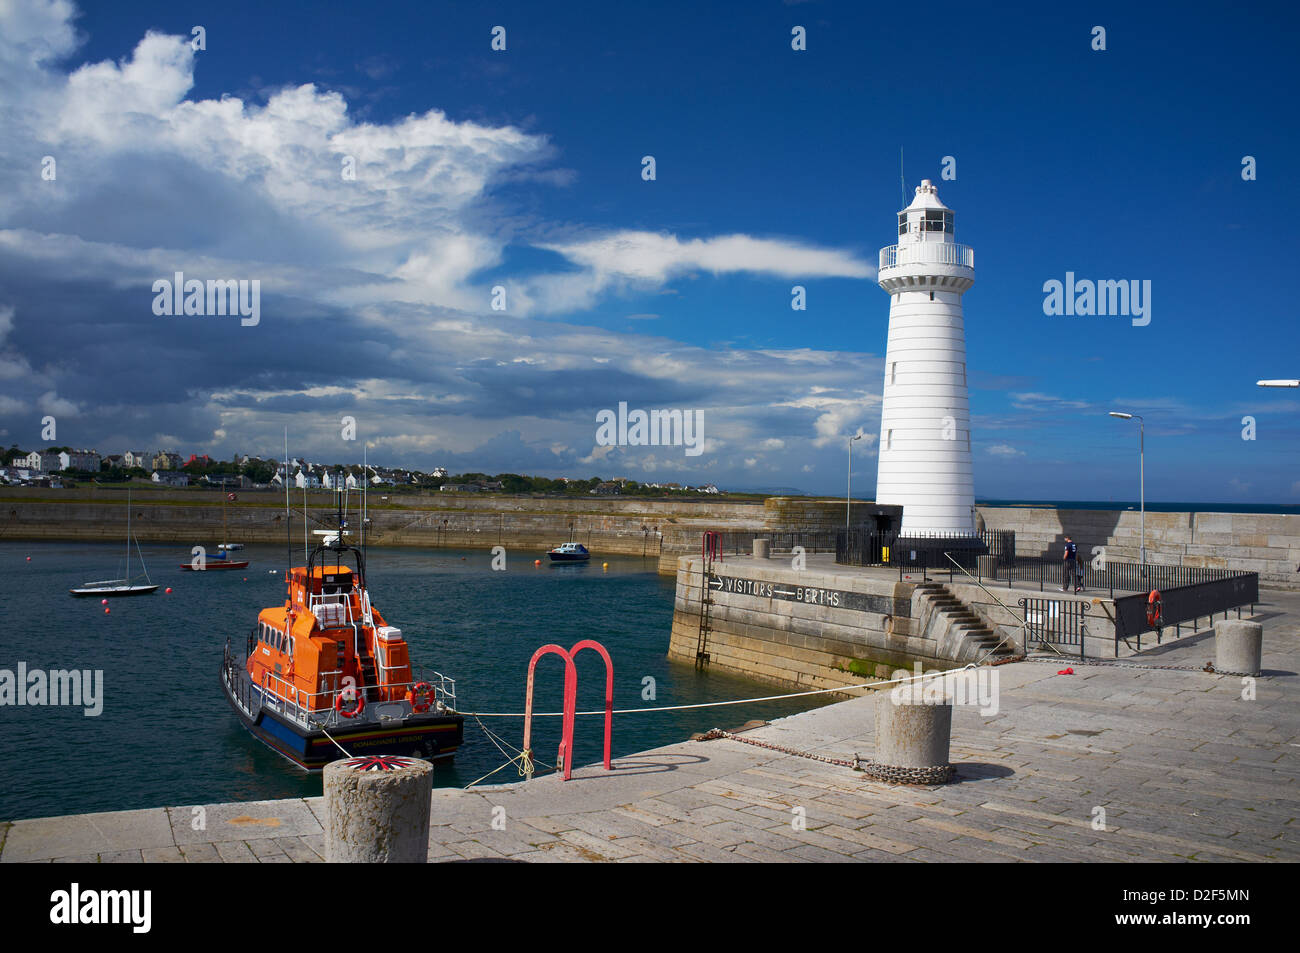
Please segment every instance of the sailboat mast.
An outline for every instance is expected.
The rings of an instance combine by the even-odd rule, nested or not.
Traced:
[[[131,522],[131,506],[130,487],[128,483],[128,522],[126,540],[126,555],[125,569],[126,581],[129,586],[130,574],[129,566],[130,558]]]
[[[288,587],[287,577],[291,574],[292,562],[291,515],[288,482],[288,476],[289,468],[287,448],[287,427],[286,425],[284,439],[284,480],[286,508],[285,512],[286,528],[286,587]]]

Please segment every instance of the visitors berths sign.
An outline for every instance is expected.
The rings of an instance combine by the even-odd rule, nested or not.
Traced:
[[[709,588],[718,593],[750,595],[759,598],[796,602],[804,604],[887,614],[892,614],[896,611],[892,597],[852,591],[800,585],[784,582],[777,582],[720,575],[710,575]]]

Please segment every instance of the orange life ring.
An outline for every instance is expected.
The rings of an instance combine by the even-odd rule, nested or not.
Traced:
[[[411,704],[413,712],[422,713],[427,712],[431,706],[434,694],[432,686],[426,682],[419,682],[406,692],[406,700]]]
[[[1147,624],[1155,628],[1160,628],[1162,623],[1162,601],[1160,591],[1153,589],[1149,594],[1146,615]]]
[[[349,690],[347,689],[341,690],[336,694],[335,708],[336,712],[343,717],[351,719],[356,717],[361,714],[365,707],[365,702],[364,697],[358,689],[352,688],[351,692],[356,703],[354,707],[350,710],[344,706],[344,699],[345,695]]]

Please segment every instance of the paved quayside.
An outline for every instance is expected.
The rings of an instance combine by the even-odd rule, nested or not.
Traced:
[[[1265,626],[1263,670],[1254,700],[1243,700],[1243,678],[1152,666],[1199,668],[1215,656],[1209,630],[1115,666],[1029,661],[1000,666],[1000,711],[990,718],[965,705],[955,709],[951,752],[959,774],[954,784],[927,789],[870,782],[850,769],[724,739],[684,742],[616,760],[614,773],[583,767],[568,784],[548,775],[533,782],[434,792],[429,860],[508,858],[529,861],[1235,861],[1297,861],[1297,764],[1300,746],[1300,595],[1269,590],[1256,616]],[[0,861],[318,861],[324,851],[320,798],[206,805],[206,830],[193,831],[191,806],[18,821],[0,826]],[[843,760],[873,753],[873,696],[812,710],[750,731],[744,736]],[[579,731],[599,732],[599,719],[582,719]],[[504,830],[493,830],[493,819],[504,817]],[[1056,674],[1069,664],[1075,675]]]

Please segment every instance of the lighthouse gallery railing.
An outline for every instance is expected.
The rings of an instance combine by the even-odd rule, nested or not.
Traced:
[[[974,267],[974,251],[970,246],[947,242],[915,242],[898,245],[893,245],[880,249],[879,264],[880,269],[911,264],[937,264]]]

